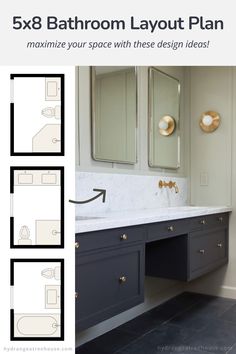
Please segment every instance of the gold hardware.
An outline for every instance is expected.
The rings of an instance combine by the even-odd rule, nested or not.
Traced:
[[[119,279],[120,284],[121,283],[125,283],[127,279],[126,276],[121,276]]]
[[[159,182],[159,188],[164,188],[162,187],[166,188],[167,187],[171,189],[173,188],[175,189],[175,193],[178,193],[179,191],[179,189],[176,183],[176,182],[171,181],[171,180],[168,182],[161,180]]]
[[[222,223],[223,221],[223,217],[218,217],[218,221]]]
[[[217,246],[217,247],[222,248],[223,247],[222,243],[218,243]]]
[[[204,219],[200,220],[200,223],[203,225],[207,224],[206,223],[206,221],[207,220]]]
[[[204,249],[200,249],[199,252],[200,253],[203,255],[205,254],[205,250]]]
[[[199,123],[200,127],[204,132],[209,133],[210,133],[216,130],[218,127],[220,123],[220,117],[218,113],[214,111],[206,111],[201,115]]]
[[[173,232],[174,231],[174,227],[173,226],[169,226],[168,228],[168,232],[169,231]]]
[[[176,125],[175,119],[169,115],[166,115],[162,117],[159,122],[159,133],[163,136],[170,136],[175,131]]]
[[[75,242],[75,248],[78,249],[80,247],[79,242]]]
[[[77,299],[79,297],[79,293],[77,292],[75,292],[75,298]]]
[[[120,239],[125,241],[126,239],[127,241],[128,237],[126,234],[124,234],[120,236]]]

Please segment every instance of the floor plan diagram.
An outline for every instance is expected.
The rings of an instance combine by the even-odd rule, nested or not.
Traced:
[[[11,155],[64,155],[64,74],[11,74],[11,111]]]
[[[61,259],[11,259],[11,278],[10,282],[11,288],[11,340],[64,340],[64,261]]]
[[[64,247],[64,167],[11,167],[10,174],[11,174],[10,181],[11,210],[10,225],[10,240],[11,248],[60,248]]]

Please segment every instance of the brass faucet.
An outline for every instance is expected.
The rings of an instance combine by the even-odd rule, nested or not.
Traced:
[[[166,188],[167,187],[171,189],[173,188],[175,189],[175,193],[178,193],[179,191],[179,189],[176,183],[176,182],[171,181],[171,180],[168,182],[161,180],[159,182],[159,188],[164,188],[162,187]]]

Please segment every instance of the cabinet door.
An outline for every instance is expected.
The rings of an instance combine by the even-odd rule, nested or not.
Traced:
[[[227,262],[228,260],[228,229],[224,228],[222,229],[217,229],[209,230],[204,232],[202,231],[190,233],[189,238],[189,254],[190,276],[190,280],[195,278],[208,272]]]
[[[76,301],[76,320],[79,330],[84,329],[119,313],[144,301],[144,296],[143,292],[144,286],[144,245],[131,246],[126,248],[109,249],[110,250],[84,254],[79,254],[76,258],[76,291],[78,294]]]

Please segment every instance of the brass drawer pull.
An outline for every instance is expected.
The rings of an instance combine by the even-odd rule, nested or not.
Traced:
[[[80,247],[79,242],[75,242],[75,248],[78,249]]]
[[[207,224],[206,223],[206,221],[207,220],[204,219],[200,220],[200,223],[203,225]]]
[[[217,247],[222,248],[223,246],[223,244],[222,243],[218,243],[217,246]]]
[[[77,299],[79,296],[78,292],[75,292],[75,298]]]
[[[205,254],[205,250],[204,249],[200,249],[199,252],[200,253],[203,255]]]
[[[120,284],[121,283],[125,283],[127,280],[126,276],[121,276],[119,279]]]
[[[124,234],[120,236],[120,239],[126,241],[128,238],[127,234]]]
[[[172,226],[168,226],[168,231],[174,232],[172,231],[174,231],[174,227]]]
[[[218,217],[218,220],[221,224],[223,221],[223,217]]]

